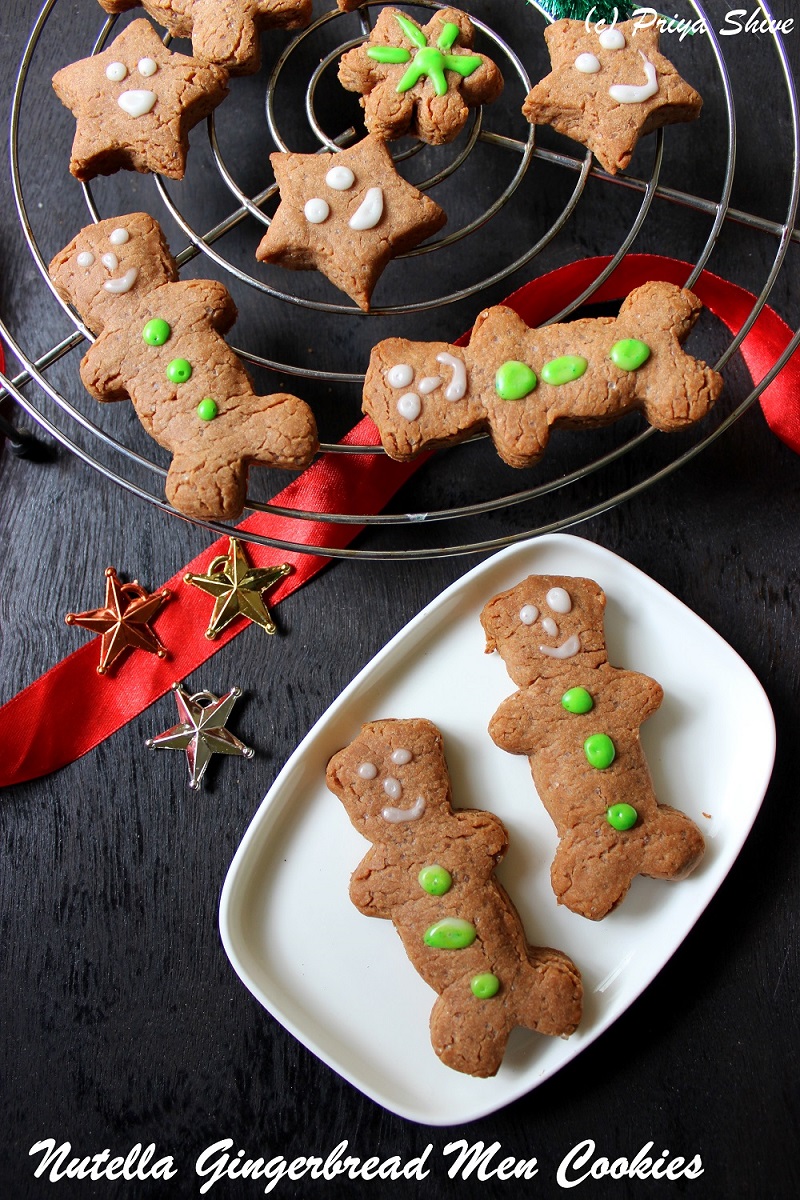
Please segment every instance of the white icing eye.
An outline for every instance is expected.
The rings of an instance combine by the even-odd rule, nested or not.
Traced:
[[[77,255],[76,261],[78,266],[82,268],[89,268],[95,263],[95,257],[93,253],[89,251],[83,251]]]
[[[553,611],[560,614],[565,614],[570,612],[572,608],[572,602],[569,593],[563,588],[557,587],[552,589],[547,593],[546,602],[549,608]]]
[[[116,270],[119,265],[117,255],[112,252],[108,252],[103,255],[101,259],[102,264],[109,270]]]
[[[106,67],[105,74],[109,81],[116,82],[120,82],[125,79],[128,74],[128,70],[124,63],[120,62],[113,62]]]
[[[538,616],[538,609],[533,605],[524,605],[519,613],[519,618],[522,623],[526,625],[530,625],[534,624]]]
[[[325,181],[333,190],[342,191],[349,190],[353,185],[355,181],[355,176],[351,169],[345,166],[333,166],[327,173],[325,177]]]
[[[399,388],[408,386],[412,381],[414,372],[410,366],[405,364],[396,364],[387,371],[386,376],[387,381],[392,388]]]
[[[120,227],[112,231],[109,237],[109,243],[116,246],[126,244],[130,238],[129,232],[125,229]]]
[[[149,113],[155,105],[157,98],[154,92],[142,89],[133,89],[121,93],[117,99],[118,106],[131,117],[138,118]]]
[[[398,780],[392,777],[388,777],[383,784],[383,789],[389,798],[396,800],[400,798],[402,794],[402,785]]]
[[[305,203],[304,210],[304,214],[309,223],[316,224],[323,223],[328,217],[330,213],[330,208],[326,201],[320,198],[312,198]]]
[[[396,407],[399,414],[403,417],[409,420],[414,420],[418,418],[421,412],[421,404],[419,396],[412,392],[403,394],[398,400]]]
[[[599,40],[601,47],[607,50],[618,50],[623,49],[626,45],[626,40],[624,35],[619,29],[611,28],[600,33]]]
[[[542,627],[549,636],[555,637],[558,633],[558,627],[554,619],[548,616],[542,619]]]
[[[372,762],[362,762],[357,769],[357,774],[361,779],[368,780],[374,779],[377,775],[377,767]]]
[[[398,748],[391,754],[391,761],[397,765],[405,765],[412,760],[412,754],[408,749]]]
[[[579,72],[585,74],[593,74],[599,72],[601,68],[600,60],[594,54],[588,53],[582,53],[576,59],[574,65]]]
[[[418,385],[418,390],[422,395],[426,395],[430,393],[442,383],[442,376],[429,376],[421,379]]]
[[[158,69],[158,65],[155,60],[149,57],[145,57],[139,60],[137,67],[139,74],[145,77],[149,77],[155,74]]]
[[[373,187],[368,190],[361,204],[349,221],[349,226],[356,231],[363,231],[372,229],[378,224],[383,214],[384,200],[382,189],[378,187]]]

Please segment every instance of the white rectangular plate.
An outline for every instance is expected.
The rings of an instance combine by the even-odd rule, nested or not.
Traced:
[[[262,1005],[316,1055],[376,1102],[404,1118],[431,1125],[459,1124],[487,1115],[532,1089],[566,1064],[623,1013],[672,955],[723,881],[750,830],[767,787],[774,759],[774,720],[766,696],[750,669],[718,635],[677,599],[629,563],[583,538],[559,534],[512,546],[487,560],[446,590],[387,644],[342,693],[299,746],[262,802],[234,858],[221,895],[220,924],[223,945],[238,975]],[[510,834],[510,850],[497,872],[520,912],[530,942],[558,947],[571,956],[583,974],[586,1007],[580,1029],[567,1041],[516,1030],[498,1075],[489,1081],[466,1077],[440,1064],[429,1042],[428,1021],[435,995],[415,973],[390,922],[363,917],[348,900],[349,876],[368,848],[325,783],[327,760],[357,735],[363,722],[386,717],[427,717],[442,729],[456,807],[490,809],[502,819]],[[488,599],[532,573],[591,577],[607,594],[606,634],[611,663],[653,676],[665,689],[664,704],[642,729],[642,738],[660,801],[684,810],[699,824],[707,839],[706,857],[692,876],[676,884],[636,878],[624,905],[598,924],[558,907],[549,883],[549,866],[556,847],[555,831],[535,793],[526,759],[504,753],[491,742],[486,727],[498,704],[515,690],[498,655],[486,655],[479,615]]]

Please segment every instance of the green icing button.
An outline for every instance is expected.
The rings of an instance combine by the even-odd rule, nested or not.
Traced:
[[[501,365],[495,376],[495,389],[500,398],[507,401],[518,401],[523,399],[535,389],[538,381],[536,375],[532,369],[524,363],[516,360],[508,360]]]
[[[493,973],[485,973],[473,977],[470,983],[470,987],[473,995],[479,999],[489,999],[496,995],[500,987],[500,981]]]
[[[174,383],[179,384],[187,382],[190,378],[192,374],[192,368],[190,363],[185,359],[178,358],[173,360],[167,365],[166,372],[167,379]]]
[[[452,886],[452,877],[446,869],[435,863],[422,868],[418,875],[418,881],[423,890],[429,894],[438,896],[446,894]]]
[[[636,339],[624,339],[615,343],[612,347],[609,356],[613,363],[622,370],[633,371],[637,370],[646,363],[651,354],[651,348],[645,343]]]
[[[570,689],[564,693],[561,699],[561,703],[564,709],[571,713],[578,714],[585,714],[592,710],[594,703],[591,694],[583,687],[577,686]]]
[[[615,757],[615,747],[610,737],[602,732],[589,736],[584,743],[584,752],[587,760],[592,767],[599,769],[604,769],[610,766]]]
[[[426,945],[434,948],[449,949],[459,949],[468,947],[475,941],[477,934],[474,926],[468,921],[458,918],[445,918],[430,926],[423,935],[423,939]]]
[[[555,386],[559,386],[578,379],[586,372],[589,363],[585,358],[575,355],[564,355],[548,362],[542,367],[541,378],[545,383]]]
[[[159,318],[153,318],[147,322],[142,331],[142,339],[149,345],[158,347],[166,343],[171,334],[171,327],[166,320]]]
[[[199,404],[196,411],[199,418],[204,421],[212,421],[218,414],[218,407],[213,398],[205,397]]]
[[[619,803],[608,808],[606,814],[606,818],[609,824],[616,830],[621,831],[625,831],[633,827],[636,823],[638,816],[636,809],[631,805],[624,803]]]

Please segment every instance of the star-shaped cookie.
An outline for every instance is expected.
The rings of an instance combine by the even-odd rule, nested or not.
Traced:
[[[102,7],[114,15],[140,6],[175,37],[191,38],[195,57],[205,62],[224,66],[233,74],[255,73],[260,68],[260,32],[271,28],[290,29],[302,28],[309,24],[312,14],[312,0],[99,0]]]
[[[173,689],[180,719],[179,723],[160,734],[146,740],[147,748],[185,750],[191,789],[198,789],[213,754],[217,753],[252,758],[255,752],[224,727],[235,702],[241,695],[241,688],[235,687],[219,698],[206,691],[190,695],[176,682]]]
[[[148,20],[133,21],[102,53],[83,59],[56,72],[52,84],[60,100],[76,116],[77,126],[71,154],[70,172],[81,181],[125,169],[158,173],[178,180],[184,177],[189,131],[218,105],[228,92],[226,70],[167,50]]]
[[[361,94],[367,130],[389,141],[410,134],[431,145],[447,144],[457,136],[468,118],[469,109],[496,100],[503,88],[503,77],[492,60],[471,50],[474,32],[469,16],[457,9],[447,8],[438,11],[424,27],[393,8],[383,9],[367,41],[345,53],[340,60],[339,79],[344,88]]]
[[[150,594],[136,582],[122,584],[113,568],[106,568],[105,604],[101,607],[83,612],[66,614],[65,620],[68,625],[76,625],[101,635],[101,655],[97,673],[104,675],[120,655],[127,649],[143,649],[164,658],[167,652],[149,625],[171,593],[166,589]]]
[[[291,568],[287,563],[267,568],[251,568],[237,539],[230,538],[228,553],[214,558],[204,575],[187,573],[183,580],[214,597],[215,601],[211,619],[205,636],[212,641],[239,615],[259,625],[269,634],[276,633],[276,626],[262,595],[290,573]]]
[[[444,225],[447,217],[441,208],[397,173],[391,155],[381,138],[370,135],[354,146],[336,153],[306,154],[283,152],[269,156],[280,191],[280,204],[256,252],[257,260],[297,270],[317,269],[367,312],[375,284],[390,259],[418,245]]]
[[[659,34],[657,27],[636,28],[638,22],[628,21],[600,31],[583,21],[564,19],[551,24],[544,32],[553,70],[531,90],[523,106],[523,115],[534,125],[546,124],[590,149],[607,172],[614,174],[628,165],[639,138],[665,125],[690,121],[699,116],[703,100],[658,50]]]

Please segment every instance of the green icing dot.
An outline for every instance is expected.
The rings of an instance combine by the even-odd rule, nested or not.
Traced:
[[[621,831],[625,831],[633,827],[637,820],[638,815],[636,809],[631,805],[624,803],[619,803],[608,808],[606,814],[606,818],[609,824],[616,830]]]
[[[578,686],[570,689],[562,696],[561,701],[563,708],[569,712],[576,714],[585,714],[592,710],[594,706],[594,702],[590,693],[583,687]]]
[[[533,370],[523,362],[512,360],[508,360],[501,365],[495,376],[495,389],[500,398],[507,401],[518,401],[524,398],[537,387],[537,377]]]
[[[185,359],[178,358],[173,360],[167,365],[166,372],[167,379],[177,384],[182,384],[189,380],[192,374],[192,368],[190,363]]]
[[[423,939],[426,945],[434,948],[449,949],[459,949],[468,947],[475,941],[477,934],[474,926],[468,921],[458,918],[445,918],[430,926],[423,935]]]
[[[559,386],[578,379],[586,372],[589,363],[585,358],[575,355],[564,355],[548,362],[542,367],[541,378],[545,383],[555,386]]]
[[[609,357],[616,366],[625,371],[635,371],[645,364],[650,357],[651,349],[647,344],[637,339],[624,339],[617,342],[612,346]]]
[[[452,886],[452,877],[446,869],[435,863],[422,868],[418,875],[418,881],[423,890],[429,894],[438,896],[446,894]]]
[[[218,414],[218,407],[213,398],[206,397],[199,404],[196,411],[199,418],[204,421],[212,421]]]
[[[603,733],[596,733],[587,738],[584,743],[584,752],[587,760],[592,767],[599,769],[604,769],[610,766],[615,757],[615,747],[610,737]]]
[[[171,327],[166,320],[159,318],[153,318],[147,322],[142,331],[142,338],[148,345],[155,346],[160,346],[166,343],[171,334]]]
[[[474,996],[479,999],[489,999],[496,995],[500,987],[500,982],[496,975],[489,973],[483,973],[472,978],[470,985],[471,990]]]

